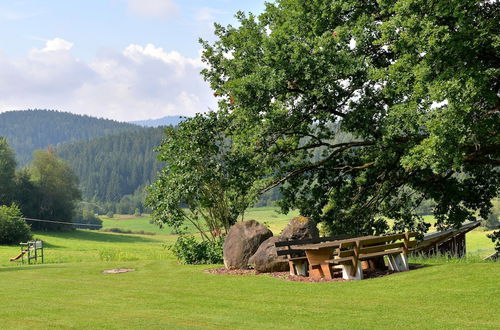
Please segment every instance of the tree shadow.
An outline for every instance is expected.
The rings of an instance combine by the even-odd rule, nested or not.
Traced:
[[[133,234],[118,234],[103,232],[97,232],[82,230],[76,230],[73,232],[36,232],[36,233],[45,235],[49,235],[55,237],[65,239],[72,239],[90,241],[108,243],[156,243],[159,241],[153,239]],[[54,244],[44,242],[44,247],[57,248],[62,247]]]
[[[61,266],[52,264],[25,264],[21,266],[12,266],[0,267],[0,273],[5,272],[16,271],[37,270],[50,268],[51,269],[58,268],[62,268]],[[35,268],[34,266],[36,266],[36,269]]]

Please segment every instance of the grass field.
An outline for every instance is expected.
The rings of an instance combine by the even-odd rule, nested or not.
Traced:
[[[36,237],[46,241],[46,265],[23,265],[6,261],[19,252],[18,246],[0,246],[0,328],[95,328],[108,329],[131,328],[287,328],[363,328],[467,328],[496,329],[500,327],[500,263],[478,261],[476,256],[465,261],[429,260],[424,268],[390,276],[356,282],[312,283],[290,282],[264,275],[231,276],[206,274],[203,270],[213,266],[178,265],[165,245],[175,242],[176,236],[160,232],[155,235],[131,235],[78,230],[70,233],[36,233]],[[277,215],[272,208],[252,209],[245,218],[266,222],[276,235],[292,216]],[[483,231],[476,230],[468,235],[468,248],[471,255],[482,255],[494,249]],[[148,218],[116,220],[121,228],[150,231]],[[113,268],[136,268],[134,273],[103,275],[101,271]]]

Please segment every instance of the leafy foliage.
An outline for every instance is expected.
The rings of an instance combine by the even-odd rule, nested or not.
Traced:
[[[5,205],[0,205],[0,244],[17,244],[24,241],[25,242],[32,238],[30,227],[23,219],[19,219],[23,216],[22,215],[19,207],[14,204],[9,207]]]
[[[458,226],[462,221],[488,217],[491,199],[498,195],[500,186],[498,125],[500,114],[498,67],[499,59],[498,2],[402,0],[397,1],[305,0],[280,0],[268,4],[261,15],[237,13],[238,27],[216,25],[214,43],[204,42],[203,60],[209,65],[203,73],[218,97],[221,116],[225,116],[235,151],[250,155],[267,171],[260,183],[270,188],[280,186],[283,197],[281,206],[284,211],[297,208],[305,215],[325,223],[332,233],[371,234],[386,231],[388,227],[383,217],[395,219],[393,231],[414,230],[426,231],[428,226],[415,210],[425,200],[434,200],[433,212],[440,227]]]
[[[153,210],[153,219],[160,224],[165,223],[177,230],[186,222],[192,223],[198,230],[204,239],[214,239],[221,236],[244,213],[245,209],[255,201],[256,193],[251,189],[257,170],[250,157],[232,148],[232,143],[226,136],[224,132],[227,128],[226,122],[220,119],[216,113],[211,112],[205,115],[200,114],[181,123],[177,129],[171,128],[165,129],[166,137],[159,148],[159,160],[166,163],[155,182],[150,187],[147,203]],[[206,234],[207,230],[211,235]]]
[[[93,225],[94,226],[76,225],[74,226],[77,228],[81,228],[86,229],[97,230],[102,228],[102,220],[93,213],[90,211],[86,209],[80,209],[75,213],[77,214],[73,217],[72,222],[76,223],[80,223],[89,225]]]
[[[500,252],[500,231],[497,231],[493,233],[488,235],[488,236],[492,241],[495,245],[495,248],[497,252]]]
[[[78,179],[70,167],[63,161],[57,157],[50,148],[46,151],[42,150],[38,150],[34,152],[34,158],[30,168],[32,179],[35,185],[39,200],[36,219],[53,220],[65,222],[70,222],[74,215],[77,201],[82,197],[78,185]],[[35,223],[31,226],[38,229],[60,229],[61,225],[45,223]]]
[[[170,248],[179,261],[185,264],[219,264],[223,263],[223,239],[219,239],[214,241],[204,240],[206,241],[199,241],[193,236],[188,236],[180,235],[175,244],[170,247]]]
[[[13,201],[19,205],[19,209],[26,217],[47,220],[54,220],[66,222],[71,222],[77,202],[80,198],[80,192],[78,188],[78,180],[69,166],[56,156],[50,147],[47,151],[39,150],[34,153],[34,159],[30,167],[15,171],[15,165],[14,154],[7,144],[5,138],[0,138],[0,165],[3,166],[0,185],[0,191],[3,195],[0,201],[0,205]],[[38,229],[61,229],[60,225],[41,222],[34,222],[31,227]]]

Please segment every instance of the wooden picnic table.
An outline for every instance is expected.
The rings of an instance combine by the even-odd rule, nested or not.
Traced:
[[[409,249],[413,247],[416,243],[415,241],[410,241],[410,237],[415,237],[417,233],[405,233],[385,236],[366,236],[321,243],[313,244],[307,244],[294,247],[297,250],[302,250],[305,252],[309,266],[309,276],[316,278],[325,278],[329,279],[333,278],[332,267],[341,270],[345,279],[362,279],[362,275],[361,261],[367,260],[379,257],[388,256],[389,260],[389,268],[398,271],[408,270],[407,255]],[[403,240],[403,242],[395,243],[398,240]]]

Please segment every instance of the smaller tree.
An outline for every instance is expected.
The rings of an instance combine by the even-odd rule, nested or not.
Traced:
[[[21,211],[17,205],[13,204],[13,205],[9,207],[4,205],[0,206],[0,244],[17,244],[23,241],[26,241],[32,238],[30,227],[22,218]]]
[[[181,123],[178,128],[166,128],[166,137],[158,149],[159,154],[158,159],[167,164],[159,174],[157,179],[148,189],[147,205],[152,208],[154,221],[159,224],[166,224],[178,230],[186,223],[192,224],[200,233],[203,238],[209,240],[215,240],[228,231],[229,227],[236,222],[238,217],[242,217],[247,207],[256,200],[257,195],[252,187],[258,168],[252,164],[252,158],[240,151],[233,149],[230,137],[226,135],[228,123],[216,113],[210,112],[204,115],[199,114]]]
[[[78,179],[70,167],[62,160],[57,157],[50,147],[47,151],[41,150],[34,151],[34,158],[30,169],[33,182],[38,191],[40,199],[37,217],[41,219],[71,222],[74,215],[78,200],[82,197],[78,185]],[[34,228],[47,229],[61,229],[60,225],[49,224],[41,222],[32,225]]]

